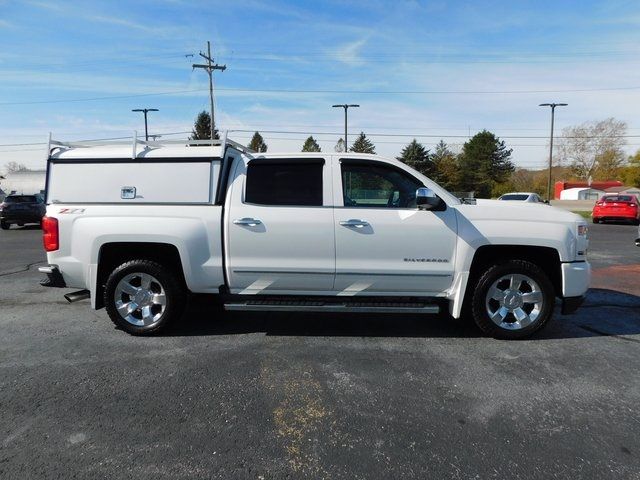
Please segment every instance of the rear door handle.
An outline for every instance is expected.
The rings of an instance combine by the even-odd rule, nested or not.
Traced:
[[[366,227],[371,225],[367,222],[368,221],[357,219],[349,219],[351,220],[341,221],[339,222],[341,226],[350,227],[361,228]]]
[[[258,219],[250,218],[246,218],[236,219],[232,222],[236,225],[252,226],[256,226],[262,224],[262,222]]]

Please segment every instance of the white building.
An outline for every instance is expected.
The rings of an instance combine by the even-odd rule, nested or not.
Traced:
[[[561,191],[560,196],[560,200],[596,200],[600,198],[605,192],[601,190],[585,187],[576,187],[567,189]]]
[[[8,173],[0,177],[0,200],[11,193],[26,194],[44,193],[45,189],[46,175],[46,170],[29,170]]]

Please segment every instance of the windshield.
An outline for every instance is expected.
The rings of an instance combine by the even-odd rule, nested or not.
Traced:
[[[524,194],[507,194],[500,197],[499,200],[515,200],[522,201],[526,200],[529,196],[530,195]]]
[[[631,195],[617,195],[615,196],[609,196],[603,197],[603,201],[606,202],[630,202],[633,200]]]
[[[36,203],[37,201],[35,196],[29,195],[16,195],[12,196],[9,196],[5,198],[5,203]]]

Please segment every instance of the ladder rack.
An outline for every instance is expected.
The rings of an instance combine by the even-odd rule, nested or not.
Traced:
[[[89,148],[99,146],[131,145],[132,149],[132,159],[137,158],[138,152],[138,146],[141,145],[145,148],[159,148],[170,145],[182,145],[186,147],[199,146],[221,146],[224,152],[228,145],[248,155],[256,152],[239,143],[228,138],[227,131],[223,131],[220,139],[192,140],[177,140],[149,141],[138,138],[137,131],[134,131],[132,137],[108,139],[88,140],[77,142],[67,142],[54,140],[49,132],[47,152],[50,156],[52,149],[59,148]]]

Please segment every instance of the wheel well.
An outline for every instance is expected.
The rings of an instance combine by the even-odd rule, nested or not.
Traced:
[[[543,270],[550,280],[554,288],[556,296],[560,296],[562,292],[562,286],[560,260],[557,250],[547,247],[510,245],[489,245],[480,247],[476,250],[471,267],[470,274],[470,283],[475,280],[491,265],[498,263],[504,263],[510,260],[516,259],[529,261],[535,264]]]
[[[96,292],[96,308],[104,308],[103,297],[104,287],[108,277],[113,270],[120,265],[130,260],[137,259],[142,259],[154,261],[170,268],[177,274],[180,281],[186,285],[183,269],[179,253],[177,249],[174,245],[158,243],[136,242],[115,242],[102,245],[99,252],[98,259],[98,266]]]

